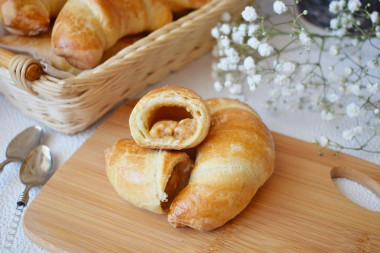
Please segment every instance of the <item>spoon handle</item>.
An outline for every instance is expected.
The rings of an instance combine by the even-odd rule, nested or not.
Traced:
[[[13,244],[17,231],[19,225],[22,218],[22,216],[24,209],[25,206],[23,205],[17,205],[16,209],[14,214],[9,228],[7,233],[4,246],[2,252],[11,252],[11,251]]]
[[[3,161],[0,165],[0,171],[1,173],[6,164],[8,164],[8,163],[13,161],[11,159],[7,159]]]

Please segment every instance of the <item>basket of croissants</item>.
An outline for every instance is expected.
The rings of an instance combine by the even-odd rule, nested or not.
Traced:
[[[162,79],[172,71],[177,70],[209,51],[215,42],[210,34],[210,30],[220,19],[223,13],[227,11],[232,14],[238,14],[252,0],[49,0],[0,0],[0,9],[1,34],[0,41],[0,92],[13,105],[29,117],[41,122],[51,128],[66,134],[73,134],[85,129],[114,107],[126,100],[133,97],[147,86]]]

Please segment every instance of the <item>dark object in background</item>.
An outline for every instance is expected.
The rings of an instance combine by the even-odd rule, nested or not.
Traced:
[[[332,0],[301,0],[297,6],[299,11],[307,10],[308,14],[304,18],[309,22],[315,25],[319,26],[323,28],[328,28],[330,25],[330,19],[334,18],[336,15],[329,12],[329,5]],[[362,0],[362,8],[364,8],[368,2],[372,5],[367,9],[370,13],[375,10],[380,12],[380,0]],[[370,19],[366,19],[360,18],[361,24],[361,28],[366,28],[372,25]],[[348,3],[348,0],[345,1]]]

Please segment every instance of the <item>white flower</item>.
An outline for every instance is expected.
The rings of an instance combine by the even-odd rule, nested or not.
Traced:
[[[339,22],[337,18],[334,18],[330,20],[330,28],[334,30],[338,29],[339,23]]]
[[[333,30],[332,34],[337,36],[341,38],[345,35],[347,31],[346,28],[342,28],[334,30]]]
[[[219,40],[221,46],[225,48],[228,48],[230,45],[230,39],[229,41],[228,37],[225,36],[223,37]]]
[[[234,42],[239,44],[243,43],[245,35],[245,34],[238,30],[237,30],[233,32],[232,35],[232,41],[234,41]]]
[[[274,12],[278,14],[281,14],[287,11],[287,8],[285,4],[284,3],[284,2],[278,0],[274,2],[273,7]]]
[[[259,25],[255,24],[249,24],[248,27],[247,35],[249,36],[253,36],[255,32],[259,29]]]
[[[258,49],[259,45],[260,47],[261,42],[257,39],[253,37],[251,38],[247,41],[247,45],[250,47],[254,49]]]
[[[334,119],[334,116],[332,112],[326,110],[322,110],[321,113],[321,118],[324,120],[330,120]]]
[[[351,67],[347,67],[346,66],[345,71],[347,75],[351,75],[353,72],[353,68]]]
[[[217,27],[213,27],[215,28],[212,28],[211,33],[212,37],[216,39],[218,39],[220,35],[219,30]]]
[[[352,14],[343,13],[343,14],[340,20],[341,25],[345,28],[348,28],[349,29],[353,27],[353,22],[355,21],[359,21],[354,18],[353,18]]]
[[[219,81],[215,81],[217,82],[214,82],[214,87],[215,91],[219,92],[222,91],[223,87],[223,86]]]
[[[324,136],[320,136],[318,139],[318,143],[320,146],[325,147],[327,146],[329,142],[328,138]]]
[[[245,35],[247,34],[248,25],[246,24],[240,24],[238,27],[238,31]]]
[[[362,4],[361,4],[360,0],[349,0],[347,6],[349,10],[353,13],[357,11],[358,11]]]
[[[229,92],[232,94],[241,94],[242,92],[242,85],[238,84],[235,84],[230,87],[229,88]]]
[[[258,50],[259,54],[264,57],[267,56],[268,56],[272,53],[273,49],[268,43],[263,43],[259,45]]]
[[[350,103],[346,108],[346,112],[347,116],[351,118],[355,118],[355,117],[359,116],[360,112],[360,108],[354,103]]]
[[[241,14],[244,20],[250,22],[255,21],[257,18],[257,14],[255,8],[254,8],[251,6],[246,6],[242,13]]]
[[[336,45],[332,45],[329,50],[329,53],[334,56],[337,56],[338,55],[340,51],[338,46]]]
[[[247,77],[247,83],[251,88],[251,86],[255,86],[259,84],[260,83],[262,79],[262,75],[258,74],[252,76],[251,75]]]
[[[280,72],[286,75],[290,75],[291,74],[295,71],[296,65],[294,63],[290,62],[282,62],[277,64],[276,63],[275,69]]]
[[[380,83],[372,84],[368,83],[366,87],[369,93],[370,92],[371,94],[375,94],[379,89],[380,91]]]
[[[380,112],[380,110],[376,108],[375,110],[374,108],[374,114],[379,114]]]
[[[370,16],[371,20],[371,21],[373,24],[377,24],[379,21],[379,13],[377,11],[373,11]]]
[[[338,1],[331,1],[329,5],[329,12],[330,12],[334,14],[336,14],[343,9],[343,8],[342,4]]]
[[[276,75],[274,79],[274,83],[275,83],[281,86],[286,85],[290,83],[290,79],[285,75],[281,74],[277,75]]]
[[[217,68],[223,71],[228,71],[229,69],[229,63],[227,59],[228,58],[221,58],[218,63],[217,66]]]
[[[347,90],[352,94],[358,96],[361,94],[360,87],[359,85],[355,84],[351,84],[347,86]]]
[[[336,93],[332,92],[327,94],[326,98],[328,101],[333,103],[338,101],[340,97]]]
[[[223,22],[229,22],[231,20],[231,16],[230,13],[226,12],[222,14],[221,19]]]
[[[351,44],[354,46],[358,46],[360,41],[359,40],[358,38],[355,38],[353,39]]]
[[[225,85],[223,86],[228,88],[232,86],[233,85],[232,80],[226,80],[224,84]]]
[[[220,28],[220,32],[226,35],[230,34],[231,30],[231,29],[230,25],[226,24],[222,24]]]
[[[311,44],[311,39],[308,34],[307,34],[303,31],[301,32],[300,32],[299,36],[299,40],[302,45],[306,45],[307,46]]]
[[[363,128],[361,126],[357,126],[353,128],[348,130],[343,131],[342,135],[345,140],[351,140],[356,136],[362,135],[363,133]]]
[[[245,58],[244,61],[244,66],[247,72],[254,71],[255,69],[255,63],[254,59],[250,56],[249,56]]]

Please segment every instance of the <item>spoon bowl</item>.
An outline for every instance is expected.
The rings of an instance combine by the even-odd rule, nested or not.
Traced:
[[[23,161],[30,151],[34,148],[40,144],[42,136],[42,128],[36,125],[28,128],[23,131],[13,138],[9,144],[6,151],[6,160],[0,164],[0,172],[3,170],[4,166],[10,162],[15,162],[19,161],[19,162]]]
[[[28,191],[33,187],[43,185],[51,176],[54,172],[53,160],[52,155],[50,150],[47,146],[43,145],[39,145],[30,152],[26,157],[20,168],[20,179],[22,183],[26,185],[24,192],[20,196],[17,204],[26,206],[29,199]]]

